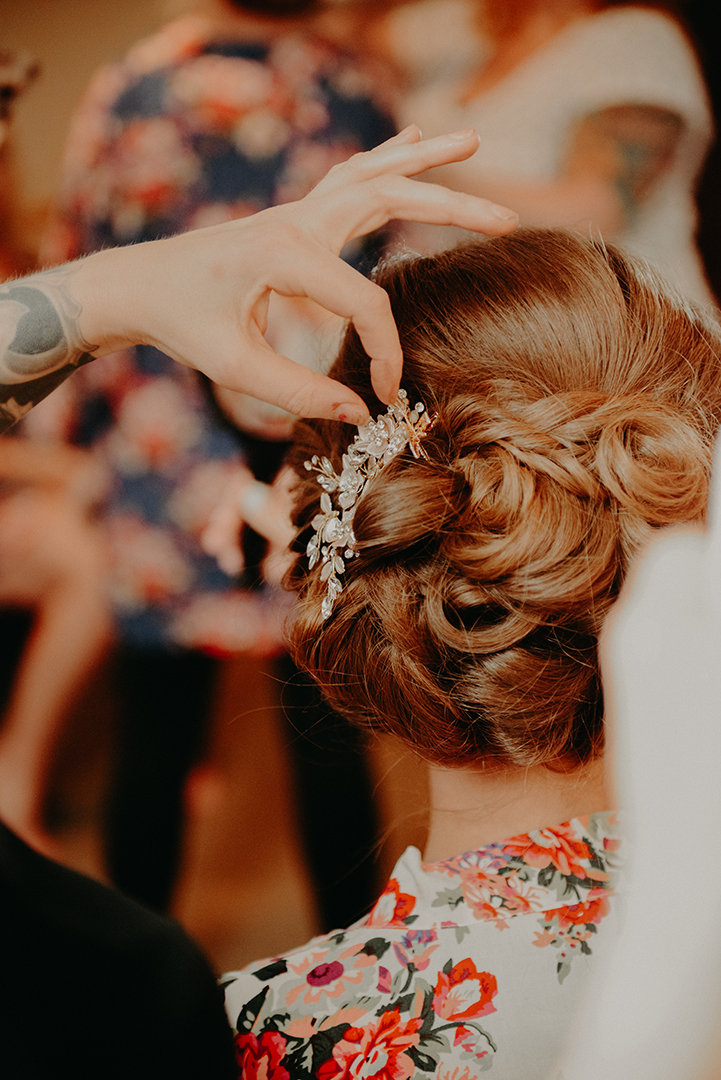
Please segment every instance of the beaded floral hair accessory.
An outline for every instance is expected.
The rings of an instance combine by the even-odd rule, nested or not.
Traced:
[[[320,501],[321,511],[311,522],[315,535],[310,539],[306,550],[311,570],[321,562],[321,581],[327,583],[321,609],[323,620],[328,618],[343,587],[340,577],[345,571],[345,561],[359,556],[353,529],[353,520],[357,504],[372,479],[408,445],[415,458],[427,457],[420,442],[434,424],[435,416],[429,417],[424,405],[418,402],[411,411],[405,390],[400,390],[397,400],[390,406],[387,413],[359,427],[358,433],[342,458],[342,471],[339,477],[328,458],[315,455],[303,463],[306,470],[318,472],[317,481],[323,489]],[[335,495],[336,507],[330,495]]]

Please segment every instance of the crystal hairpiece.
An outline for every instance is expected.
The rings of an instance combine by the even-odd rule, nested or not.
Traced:
[[[310,570],[321,562],[321,581],[327,583],[321,610],[323,619],[328,618],[343,587],[339,576],[345,572],[345,561],[359,556],[353,529],[353,522],[356,506],[370,481],[408,445],[415,458],[427,457],[420,442],[434,424],[435,416],[430,418],[423,403],[417,403],[412,411],[409,406],[406,391],[400,390],[397,399],[384,414],[360,427],[357,434],[342,458],[342,473],[338,476],[328,458],[315,455],[303,463],[306,470],[318,472],[317,481],[323,489],[320,501],[321,511],[310,523],[315,531],[306,548]],[[337,507],[330,497],[336,494]]]

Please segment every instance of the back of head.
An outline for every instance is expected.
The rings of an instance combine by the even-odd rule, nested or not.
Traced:
[[[429,458],[415,461],[406,449],[371,482],[357,506],[353,526],[361,556],[348,563],[342,592],[327,622],[320,615],[324,584],[301,558],[294,573],[302,595],[292,630],[293,653],[337,710],[359,723],[401,735],[433,762],[462,765],[483,759],[506,766],[548,764],[566,768],[590,759],[603,745],[602,700],[596,653],[599,630],[636,551],[658,526],[704,518],[712,442],[721,414],[721,342],[716,326],[669,293],[652,272],[620,253],[561,231],[521,230],[510,236],[468,245],[428,258],[399,259],[381,268],[376,278],[389,292],[404,351],[404,388],[438,418],[422,444]],[[355,429],[322,421],[300,423],[294,456],[299,478],[297,517],[303,545],[322,492],[301,463],[313,454],[326,455],[337,468]],[[357,390],[374,413],[384,411],[370,391],[367,358],[354,331],[350,329],[332,374]]]

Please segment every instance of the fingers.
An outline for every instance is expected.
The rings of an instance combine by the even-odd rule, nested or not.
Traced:
[[[374,199],[383,209],[384,219],[381,224],[390,219],[415,220],[437,225],[453,225],[488,235],[503,235],[517,226],[518,217],[515,212],[492,202],[469,194],[449,189],[440,185],[416,181],[400,176],[375,179],[367,185],[369,202]]]
[[[373,170],[368,176],[364,163],[354,165],[358,158],[365,158],[370,155],[358,155],[338,168],[342,170],[357,169],[355,177],[349,171],[342,174],[343,183],[337,183],[330,189],[324,187],[325,180],[305,199],[287,211],[301,227],[312,231],[321,243],[337,253],[346,240],[378,229],[392,219],[415,220],[432,224],[457,226],[488,235],[502,235],[516,227],[519,218],[514,211],[476,196],[451,190],[440,185],[411,180],[402,170],[392,168]],[[395,148],[394,152],[418,149],[420,145]]]
[[[290,294],[303,292],[326,309],[344,318],[352,320],[366,351],[371,358],[371,380],[374,391],[382,402],[391,403],[397,398],[402,372],[402,351],[388,296],[384,289],[369,280],[318,244],[312,255],[306,248],[304,261],[296,263],[298,270],[298,280],[288,280],[287,287]],[[338,384],[326,380],[316,388],[323,394],[323,411],[310,413],[295,408],[289,409],[297,415],[333,417],[340,415],[337,408],[327,412],[327,384],[334,386],[333,401],[338,405],[353,405],[354,411],[350,413],[343,409],[350,423],[363,423],[368,418],[364,404],[362,419],[349,419],[358,415],[359,398],[346,388],[342,388],[342,396],[338,398]],[[308,387],[302,386],[301,390],[304,394]]]
[[[240,544],[240,533],[243,526],[243,518],[240,506],[240,494],[244,485],[252,481],[253,477],[249,470],[242,468],[237,476],[228,486],[221,500],[211,513],[206,526],[200,537],[200,545],[206,553],[216,558],[219,566],[230,577],[238,576],[243,571],[243,559]]]
[[[362,399],[346,386],[303,366],[276,352],[263,342],[244,345],[243,363],[247,370],[253,370],[253,396],[280,407],[297,416],[327,418],[358,425],[365,423],[369,416],[368,410]],[[246,384],[245,393],[250,392]]]
[[[472,128],[423,140],[416,125],[411,125],[398,135],[369,151],[355,155],[345,162],[334,167],[316,187],[313,193],[326,193],[346,184],[355,183],[388,173],[410,177],[431,168],[452,162],[465,160],[475,153],[479,145],[479,137]]]

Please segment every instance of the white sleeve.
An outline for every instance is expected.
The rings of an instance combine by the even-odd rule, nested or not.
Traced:
[[[577,48],[574,52],[574,72],[567,71],[570,92],[572,76],[575,84],[574,96],[583,115],[619,104],[643,104],[669,109],[682,117],[687,129],[710,139],[713,128],[707,91],[693,48],[678,24],[669,16],[646,9],[630,7],[610,10],[590,18],[578,26]]]

